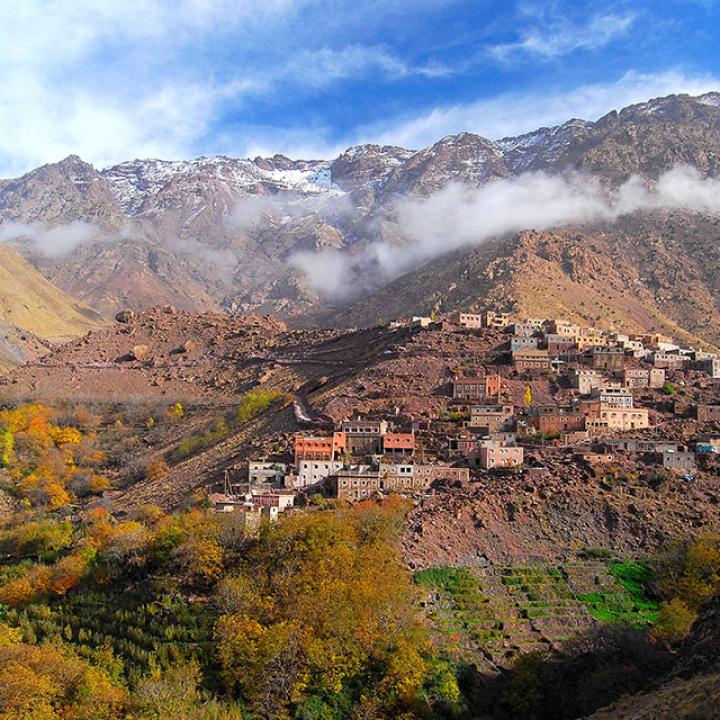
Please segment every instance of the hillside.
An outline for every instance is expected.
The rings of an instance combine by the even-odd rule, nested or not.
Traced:
[[[671,678],[651,692],[626,698],[592,715],[588,720],[674,720],[678,718],[696,718],[700,720],[713,720],[719,716],[718,707],[720,700],[720,665],[718,653],[720,646],[720,595],[716,595],[707,602],[680,649]]]
[[[433,307],[449,310],[486,307],[514,313],[521,316],[561,317],[606,328],[621,327],[634,331],[655,329],[685,338],[694,343],[720,344],[720,283],[720,225],[717,218],[700,214],[674,213],[648,213],[629,217],[612,225],[573,228],[544,232],[528,231],[494,240],[474,249],[445,256],[407,274],[354,305],[323,319],[327,324],[362,326],[397,317],[429,313]]]
[[[102,317],[89,307],[71,297],[53,285],[16,252],[0,244],[0,341],[0,369],[6,369],[43,354],[47,349],[47,342],[63,342],[80,336],[92,330],[101,328],[104,324]]]

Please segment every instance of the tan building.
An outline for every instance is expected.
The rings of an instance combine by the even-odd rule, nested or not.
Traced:
[[[682,369],[689,358],[678,353],[663,352],[657,351],[650,356],[653,364],[656,368],[673,369]]]
[[[585,430],[585,416],[581,409],[577,407],[571,407],[548,406],[546,407],[535,407],[531,408],[530,423],[537,431],[545,433],[558,433],[581,430]]]
[[[513,368],[518,372],[542,372],[551,370],[552,366],[552,362],[547,350],[525,350],[517,352],[513,352],[512,355]]]
[[[591,397],[599,401],[601,408],[610,407],[615,407],[632,408],[634,404],[633,396],[631,389],[625,387],[607,386],[601,386],[592,390]]]
[[[482,314],[478,313],[466,313],[458,311],[455,311],[446,316],[447,321],[457,325],[471,329],[479,329],[483,327],[483,321]]]
[[[506,468],[518,467],[523,464],[524,458],[524,448],[514,445],[509,445],[501,441],[486,440],[481,442],[478,446],[469,456],[469,461],[483,469]]]
[[[649,416],[647,408],[600,407],[599,420],[607,423],[608,430],[612,430],[623,431],[637,429],[643,429],[649,427]]]
[[[470,407],[470,426],[474,428],[487,428],[487,432],[493,432],[512,429],[514,422],[514,409],[512,405],[480,405]]]
[[[577,389],[581,395],[589,395],[593,389],[600,386],[603,380],[602,376],[597,370],[582,368],[568,368],[568,376],[571,386]]]
[[[720,379],[720,357],[711,357],[702,360],[696,361],[693,365],[695,369],[708,374],[712,379]]]
[[[482,322],[484,327],[500,329],[506,328],[511,322],[511,318],[509,313],[500,313],[492,311],[487,311],[482,313]]]
[[[595,345],[590,350],[590,355],[592,363],[592,367],[596,369],[603,369],[613,371],[620,371],[624,369],[625,359],[625,354],[623,348],[619,347],[607,347],[600,345]]]
[[[630,388],[648,387],[653,388],[661,388],[665,381],[665,369],[652,367],[651,368],[625,368],[622,372],[621,377],[624,386]]]
[[[346,420],[341,423],[341,432],[346,438],[346,450],[355,455],[365,455],[380,454],[382,450],[382,438],[388,431],[388,422],[381,420],[364,419],[359,417],[352,420]]]
[[[720,422],[720,405],[699,404],[697,407],[697,420],[702,423],[715,422]]]

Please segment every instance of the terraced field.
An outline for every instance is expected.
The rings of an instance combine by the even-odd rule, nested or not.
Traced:
[[[646,597],[643,585],[651,576],[650,569],[639,563],[615,563],[592,560],[559,565],[539,564],[500,566],[431,568],[417,573],[416,582],[426,591],[425,606],[434,628],[435,639],[454,658],[477,664],[480,669],[491,670],[510,665],[518,655],[533,651],[559,648],[563,642],[591,628],[599,622],[629,622],[635,625],[649,625],[656,621],[657,604]]]

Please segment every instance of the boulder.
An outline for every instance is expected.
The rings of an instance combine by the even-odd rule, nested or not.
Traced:
[[[129,358],[140,361],[148,358],[150,353],[148,345],[141,344],[133,347],[128,354]]]
[[[117,322],[124,324],[130,324],[134,321],[136,316],[134,311],[128,308],[121,311],[116,314],[115,318]]]

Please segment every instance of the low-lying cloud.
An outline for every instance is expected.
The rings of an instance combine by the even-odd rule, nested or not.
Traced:
[[[39,222],[24,223],[12,221],[7,221],[0,224],[0,243],[25,242],[35,251],[49,257],[59,257],[69,254],[81,245],[97,236],[99,231],[95,225],[87,222],[78,220],[67,224],[54,227],[49,227]]]
[[[226,220],[230,227],[241,232],[248,232],[258,225],[263,219],[271,219],[277,222],[314,216],[323,221],[330,222],[335,221],[350,214],[353,210],[351,202],[346,194],[325,194],[310,196],[288,191],[270,195],[256,195],[243,197],[238,200]]]
[[[495,236],[527,229],[546,230],[560,226],[612,221],[634,212],[667,209],[720,213],[720,179],[702,178],[695,168],[683,166],[664,173],[654,185],[635,175],[616,190],[609,190],[595,178],[585,175],[551,176],[541,172],[524,174],[514,178],[496,180],[478,189],[452,183],[427,198],[401,200],[395,207],[396,222],[403,243],[374,242],[358,253],[328,250],[317,253],[301,252],[291,257],[291,263],[304,272],[316,291],[331,297],[346,297],[359,267],[363,269],[365,276],[374,276],[380,281],[388,281],[434,258],[459,249],[476,246]]]

